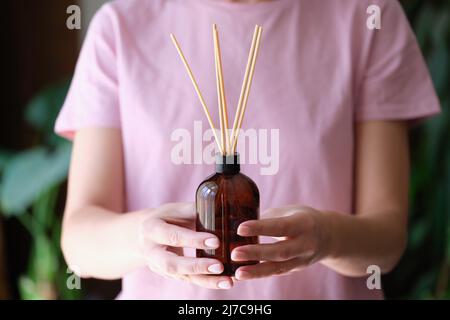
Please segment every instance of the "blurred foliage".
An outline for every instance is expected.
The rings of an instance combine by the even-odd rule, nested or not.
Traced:
[[[71,144],[53,134],[53,129],[56,116],[60,109],[68,89],[68,80],[44,90],[29,103],[25,111],[25,120],[36,132],[36,140],[33,146],[27,150],[17,153],[13,153],[5,150],[0,150],[0,209],[6,217],[17,217],[29,233],[32,240],[27,273],[20,277],[18,285],[21,298],[26,299],[68,299],[80,297],[80,290],[69,290],[66,284],[67,278],[71,275],[68,271],[60,250],[60,237],[61,219],[56,209],[59,188],[66,181],[71,148]]]
[[[410,194],[410,215],[409,242],[407,250],[395,271],[383,279],[387,298],[436,299],[450,299],[450,133],[450,0],[436,1],[406,0],[402,2],[416,34],[429,68],[433,81],[441,102],[442,114],[413,129],[411,133],[412,170]]]

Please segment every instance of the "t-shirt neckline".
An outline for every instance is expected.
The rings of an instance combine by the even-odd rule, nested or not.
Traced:
[[[234,11],[241,11],[243,12],[251,10],[253,12],[268,11],[276,9],[282,7],[293,0],[276,0],[264,1],[256,3],[246,2],[238,2],[223,0],[187,0],[196,3],[203,4],[212,8]]]

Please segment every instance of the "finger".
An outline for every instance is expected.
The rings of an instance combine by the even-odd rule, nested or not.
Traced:
[[[275,218],[292,215],[294,213],[295,213],[298,206],[294,205],[291,205],[282,207],[274,208],[270,208],[264,211],[261,215],[261,216],[269,218]]]
[[[247,280],[265,277],[279,275],[283,275],[289,273],[290,271],[303,265],[303,261],[299,258],[295,258],[290,260],[281,262],[263,262],[255,265],[245,266],[238,268],[235,275],[238,280]]]
[[[196,210],[195,208],[195,204],[192,202],[179,202],[177,203],[167,203],[163,205],[159,208],[159,211],[164,213],[164,217],[178,218],[183,219],[191,219],[195,217]]]
[[[159,213],[162,219],[168,223],[178,225],[190,229],[195,229],[195,223],[196,211],[194,203],[190,202],[184,202],[182,203],[170,203],[166,204],[159,208]]]
[[[230,289],[232,288],[234,284],[231,278],[226,276],[219,276],[197,275],[189,275],[188,278],[190,282],[204,288],[213,289],[220,289],[225,290]]]
[[[265,244],[249,245],[241,246],[233,250],[231,254],[231,259],[235,261],[286,261],[298,256],[301,249],[299,241],[295,240],[286,240],[273,243]]]
[[[214,274],[218,274],[222,273],[224,269],[223,264],[219,261],[214,259],[202,258],[198,258],[179,256],[171,252],[166,251],[166,253],[159,255],[159,269],[165,273],[171,275],[199,275]]]
[[[148,233],[148,237],[155,242],[159,244],[176,247],[181,247],[203,249],[214,249],[219,247],[220,243],[218,238],[212,234],[204,232],[198,232],[162,221],[163,220],[155,220],[154,225]]]
[[[301,221],[299,218],[300,216],[292,217],[294,216],[286,216],[288,217],[272,218],[246,221],[240,224],[238,228],[238,235],[243,236],[256,236],[260,235],[280,237],[291,236],[297,235],[299,233],[301,226]]]

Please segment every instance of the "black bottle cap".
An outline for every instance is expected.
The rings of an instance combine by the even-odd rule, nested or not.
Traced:
[[[226,155],[226,156],[220,153],[216,153],[216,172],[218,173],[229,174],[236,174],[240,172],[240,158],[238,152],[233,155]]]

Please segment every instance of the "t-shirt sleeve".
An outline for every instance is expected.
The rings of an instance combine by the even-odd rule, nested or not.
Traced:
[[[120,128],[120,117],[118,89],[117,62],[112,8],[105,4],[96,14],[91,22],[83,45],[80,54],[69,90],[62,108],[57,118],[54,131],[65,138],[72,139],[76,130],[87,127],[97,127]]]
[[[403,10],[398,1],[389,0],[381,2],[381,29],[370,30],[366,28],[364,32],[367,48],[367,57],[362,79],[360,83],[355,106],[355,121],[376,120],[420,120],[440,112],[440,105],[430,75],[416,39]]]

